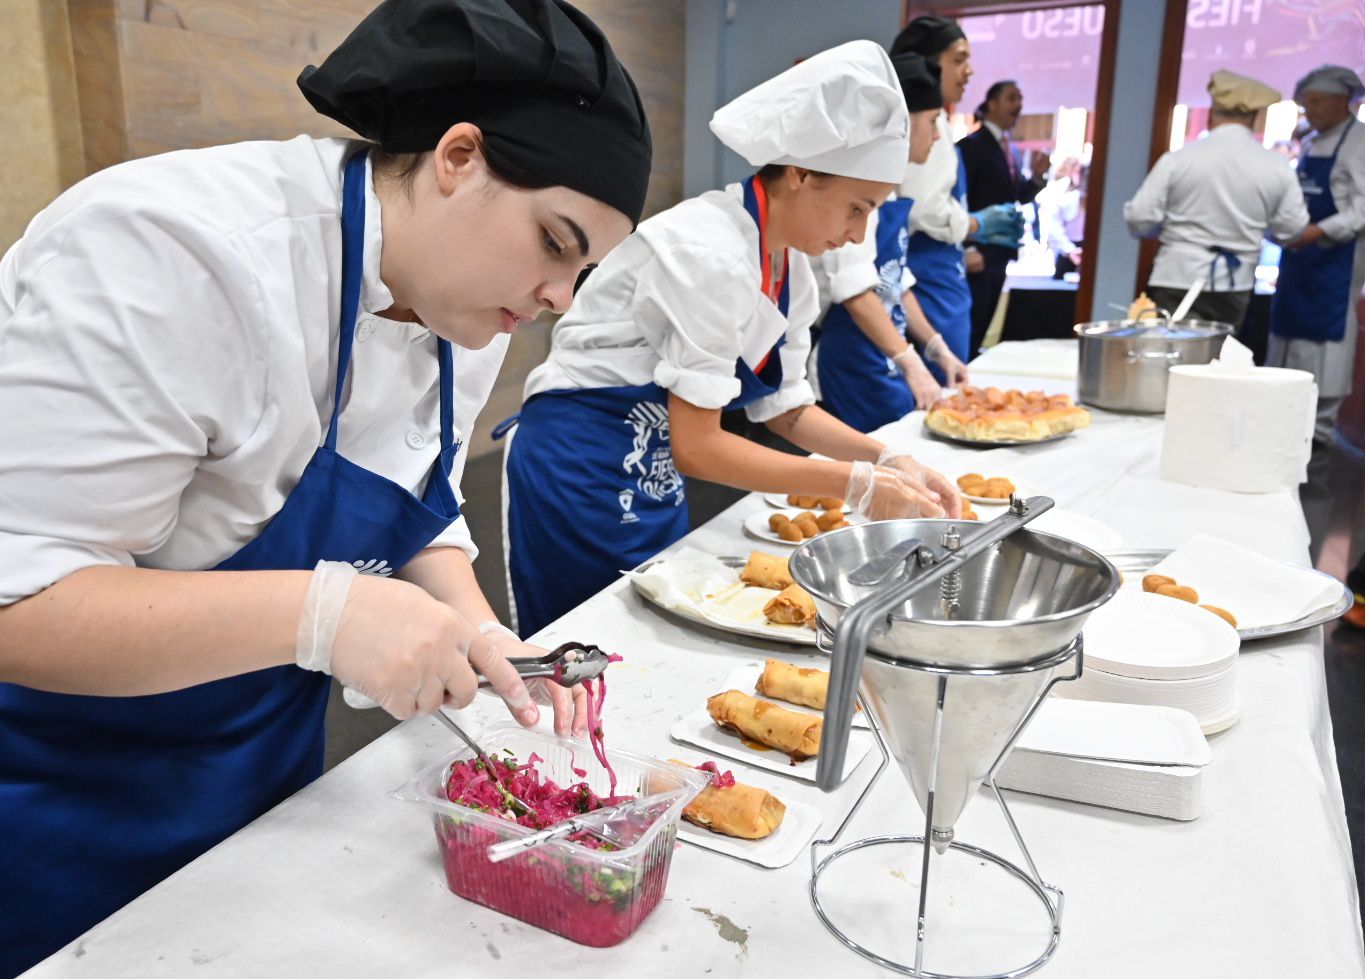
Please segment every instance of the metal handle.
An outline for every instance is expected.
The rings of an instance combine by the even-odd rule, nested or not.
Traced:
[[[934,551],[935,562],[915,575],[897,579],[855,604],[843,617],[836,631],[816,781],[821,790],[832,791],[840,782],[850,734],[854,699],[857,693],[868,642],[873,630],[884,623],[891,612],[921,591],[929,587],[1052,508],[1055,502],[1049,497],[1035,496],[1023,501],[1012,494],[1008,512],[982,525],[955,553],[940,547]]]

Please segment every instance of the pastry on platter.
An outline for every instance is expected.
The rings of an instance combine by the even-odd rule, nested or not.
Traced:
[[[1009,479],[1001,477],[986,477],[976,473],[970,473],[958,478],[957,483],[962,492],[970,496],[991,499],[998,499],[1007,500],[1016,490],[1015,484]]]
[[[776,624],[799,625],[808,625],[813,627],[816,619],[816,607],[811,596],[798,585],[794,583],[786,587],[769,601],[762,610],[768,621]]]
[[[740,579],[746,584],[757,587],[781,590],[793,584],[793,580],[788,569],[788,558],[775,556],[759,551],[752,551],[744,567],[740,573]]]
[[[795,763],[818,755],[822,729],[822,719],[809,714],[788,710],[770,702],[761,700],[737,690],[729,690],[711,697],[707,701],[708,713],[719,726],[749,740],[785,753]]]
[[[929,410],[925,423],[929,429],[944,435],[975,441],[1036,441],[1090,425],[1090,412],[1075,405],[1068,395],[1048,395],[1040,391],[1024,392],[1014,389],[1003,391],[995,387],[983,388],[964,386],[958,393],[938,400]]]

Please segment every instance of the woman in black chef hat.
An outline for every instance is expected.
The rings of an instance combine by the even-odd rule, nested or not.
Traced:
[[[525,726],[539,713],[508,657],[536,654],[499,625],[472,574],[473,546],[458,507],[459,443],[489,393],[511,331],[544,309],[565,310],[579,276],[627,235],[642,214],[652,146],[638,92],[597,27],[562,0],[389,0],[373,12],[320,67],[307,67],[298,82],[311,104],[370,141],[295,139],[172,153],[114,167],[84,180],[39,214],[0,266],[0,416],[25,420],[0,436],[0,876],[7,890],[0,926],[0,977],[24,970],[321,774],[327,673],[401,717],[470,702],[482,673]],[[552,688],[557,729],[582,733],[587,722],[569,694]]]

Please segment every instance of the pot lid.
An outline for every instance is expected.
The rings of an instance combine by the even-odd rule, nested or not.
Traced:
[[[1113,338],[1139,338],[1163,341],[1206,339],[1230,335],[1233,331],[1231,325],[1214,321],[1184,320],[1171,324],[1149,320],[1110,320],[1078,324],[1075,329],[1077,336]]]

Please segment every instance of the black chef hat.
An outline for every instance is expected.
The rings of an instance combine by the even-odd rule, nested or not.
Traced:
[[[889,51],[893,57],[898,54],[912,52],[927,57],[936,57],[958,40],[965,38],[965,33],[954,19],[930,15],[925,15],[910,21],[897,36]]]
[[[394,153],[431,151],[450,125],[463,121],[478,125],[490,150],[525,171],[596,198],[638,222],[646,198],[652,152],[649,126],[635,85],[592,20],[563,0],[385,0],[317,67],[310,65],[299,74],[298,85],[314,108]]]
[[[941,69],[939,65],[916,53],[899,53],[891,58],[908,110],[912,112],[942,108],[943,102],[940,86]]]

